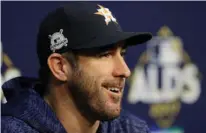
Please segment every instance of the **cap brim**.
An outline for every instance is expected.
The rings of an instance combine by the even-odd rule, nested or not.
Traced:
[[[145,32],[145,33],[126,32],[119,32],[119,31],[114,34],[100,35],[93,38],[87,45],[83,45],[77,46],[74,48],[71,49],[77,49],[75,50],[82,49],[98,48],[111,45],[114,45],[121,41],[124,41],[125,45],[129,46],[134,45],[142,44],[147,42],[148,41],[152,38],[152,34],[150,33]]]
[[[153,34],[149,33],[144,32],[146,33],[140,33],[126,32],[122,32],[119,36],[118,42],[120,41],[124,41],[126,45],[132,46],[130,45],[136,45],[145,43],[150,40],[152,39],[152,35]]]
[[[98,37],[91,41],[90,44],[86,45],[85,49],[86,48],[90,48],[101,47],[112,45],[114,45],[121,41],[124,41],[125,45],[129,46],[134,45],[142,44],[147,42],[148,41],[152,38],[152,34],[150,33],[143,33],[127,32],[116,32],[114,36],[114,34],[109,34],[101,36]]]

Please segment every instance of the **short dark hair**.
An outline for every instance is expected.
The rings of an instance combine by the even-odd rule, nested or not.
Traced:
[[[51,73],[50,69],[48,65],[44,65],[46,66],[41,66],[38,73],[39,78],[40,82],[40,86],[42,87],[37,88],[37,92],[42,96],[44,96],[48,94],[49,93],[49,89],[48,86],[50,82]],[[78,66],[78,62],[77,64],[78,57],[76,52],[72,51],[68,51],[62,54],[67,60],[68,61],[69,61],[72,66],[73,69],[76,69]]]

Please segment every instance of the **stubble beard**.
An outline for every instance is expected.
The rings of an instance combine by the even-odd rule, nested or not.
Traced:
[[[102,95],[101,91],[104,91],[99,88],[102,86],[98,86],[98,79],[97,77],[93,77],[88,75],[83,71],[77,68],[73,71],[72,78],[72,79],[69,83],[69,90],[76,105],[82,115],[91,121],[99,120],[101,121],[105,121],[112,120],[116,118],[120,115],[121,107],[121,103],[120,101],[119,110],[118,108],[115,114],[114,111],[107,108],[107,99],[105,99]]]

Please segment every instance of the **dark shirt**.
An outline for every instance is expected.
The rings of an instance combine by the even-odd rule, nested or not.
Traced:
[[[34,88],[37,79],[28,78],[24,77],[19,77],[11,80],[7,82],[2,86],[5,96],[7,100],[7,103],[1,105],[2,112],[1,117],[1,132],[4,133],[66,133],[66,132],[63,126],[57,118],[54,113],[49,106]],[[117,118],[113,120],[101,122],[98,129],[98,133],[149,133],[149,130],[145,122],[141,120],[135,116],[124,110],[122,110],[121,115]]]

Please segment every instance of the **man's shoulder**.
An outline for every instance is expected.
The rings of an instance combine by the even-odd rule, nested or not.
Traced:
[[[142,120],[129,112],[124,110],[121,114],[119,118],[118,118],[111,122],[113,123],[115,128],[115,132],[124,133],[122,132],[127,133],[131,132],[134,133],[149,133],[149,129],[145,121]]]
[[[26,132],[33,133],[39,133],[23,121],[14,117],[10,116],[1,116],[1,129],[2,133],[11,133],[15,132],[20,133],[28,133]]]
[[[123,110],[119,118],[117,119],[121,122],[125,122],[123,123],[134,126],[142,127],[143,126],[147,126],[146,122],[133,114],[128,111],[124,110]]]

